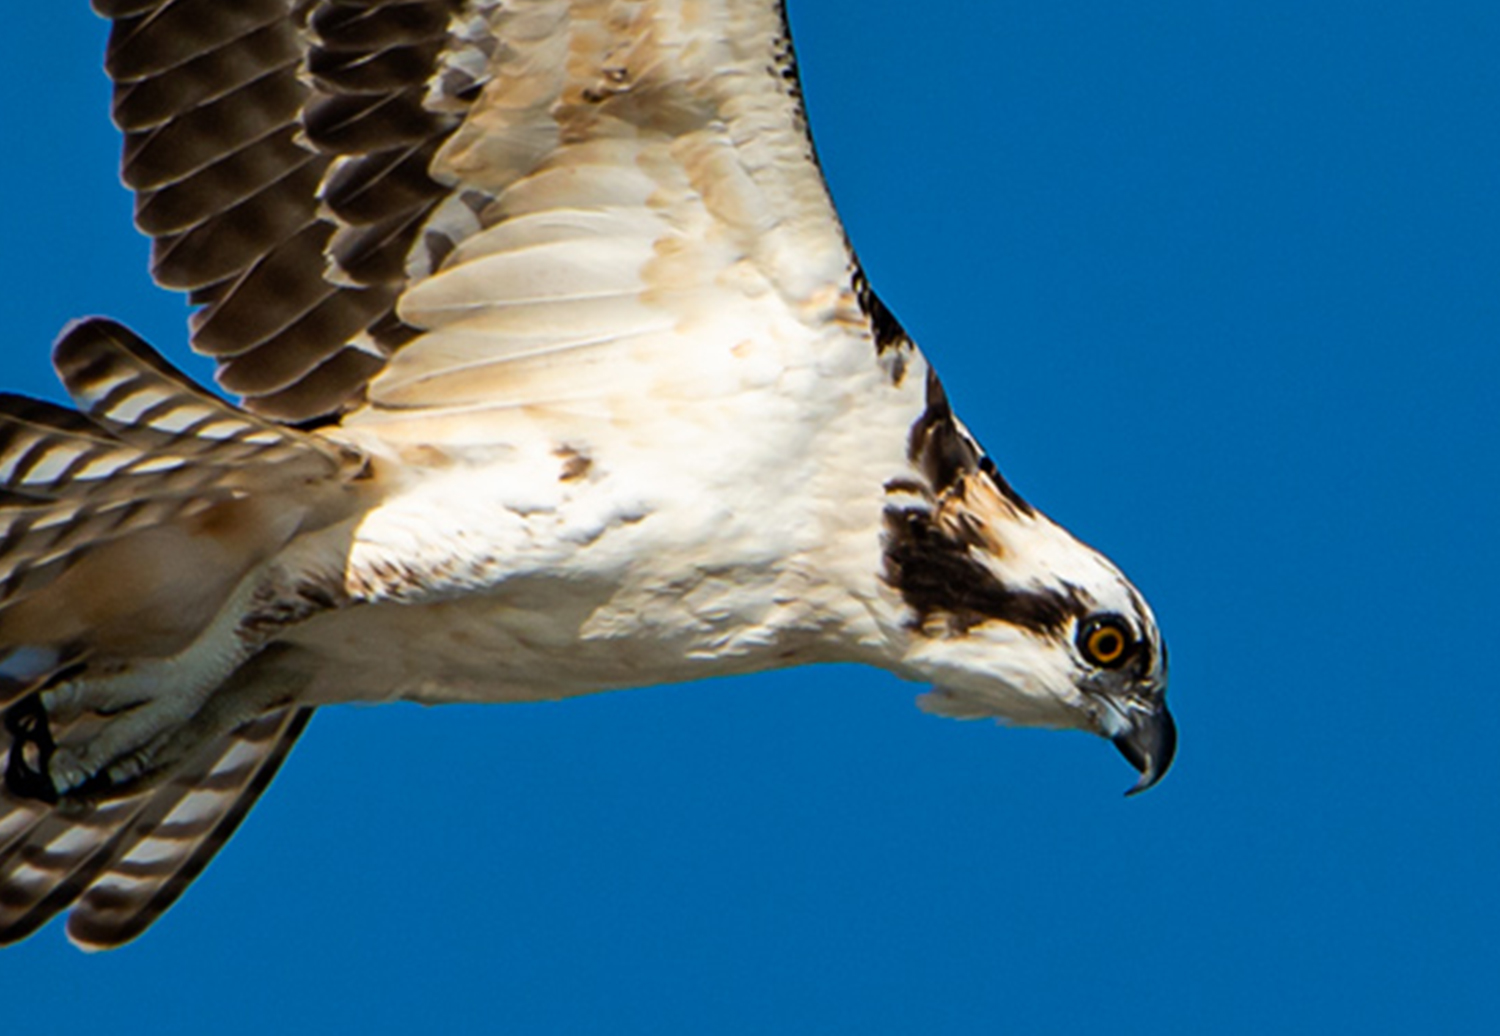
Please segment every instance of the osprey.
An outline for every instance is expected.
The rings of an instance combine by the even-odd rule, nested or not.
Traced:
[[[267,785],[317,706],[354,701],[523,702],[815,662],[860,661],[934,687],[923,703],[941,715],[1090,731],[1113,741],[1151,787],[1173,758],[1164,645],[1147,604],[1117,568],[1024,501],[955,416],[930,365],[866,282],[831,203],[809,139],[783,6],[771,0],[93,0],[113,24],[106,56],[138,227],[154,239],[153,277],[196,303],[191,335],[239,406],[198,388],[123,326],[98,318],[72,324],[55,346],[54,363],[76,409],[0,396],[0,941],[16,941],[70,906],[69,936],[87,948],[127,942],[161,915],[225,841]]]

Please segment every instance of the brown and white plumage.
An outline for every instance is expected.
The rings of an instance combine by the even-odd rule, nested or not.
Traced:
[[[112,946],[135,937],[162,914],[228,839],[273,777],[312,714],[309,708],[270,711],[203,745],[161,784],[81,809],[56,809],[42,802],[11,796],[0,798],[0,872],[5,875],[4,895],[0,899],[0,928],[10,941],[25,937],[61,910],[74,907],[68,926],[69,937],[84,947]]]
[[[139,226],[154,238],[153,274],[197,303],[192,334],[239,408],[197,389],[121,326],[91,319],[64,333],[54,359],[78,412],[15,397],[0,398],[0,648],[6,790],[0,801],[0,941],[19,938],[76,901],[69,934],[85,946],[131,939],[163,911],[234,829],[318,705],[347,701],[520,701],[828,660],[863,661],[933,685],[935,712],[1089,730],[1113,739],[1152,784],[1171,761],[1164,651],[1148,607],[1119,572],[1019,498],[952,413],[935,374],[861,275],[815,164],[781,5],[764,0],[95,0],[114,23],[107,59]]]

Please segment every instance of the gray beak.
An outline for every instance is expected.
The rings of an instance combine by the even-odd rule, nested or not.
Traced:
[[[1159,782],[1171,766],[1176,749],[1177,737],[1175,724],[1164,704],[1151,712],[1133,714],[1131,727],[1111,739],[1121,753],[1141,775],[1139,780],[1126,794],[1130,796],[1147,790]]]

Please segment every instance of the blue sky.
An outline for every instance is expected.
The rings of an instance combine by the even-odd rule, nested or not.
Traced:
[[[838,667],[522,708],[325,710],[233,844],[162,923],[125,951],[85,958],[53,927],[0,957],[7,1029],[153,1033],[484,1029],[508,1033],[1021,1032],[1473,1032],[1496,1019],[1500,761],[1491,716],[1500,648],[1496,390],[1500,333],[1500,8],[1491,3],[949,2],[913,18],[909,2],[791,3],[812,118],[834,194],[873,281],[942,371],[959,410],[1023,493],[1123,564],[1152,599],[1170,641],[1181,749],[1174,773],[1150,795],[1123,800],[1133,774],[1103,741],[935,720],[910,706],[916,690],[877,672]],[[100,60],[105,27],[74,0],[12,11],[0,43],[4,385],[56,398],[47,346],[67,318],[96,311],[123,319],[182,361],[183,302],[151,287],[121,188]]]

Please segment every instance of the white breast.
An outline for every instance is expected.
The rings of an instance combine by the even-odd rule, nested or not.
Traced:
[[[885,480],[907,470],[905,430],[922,407],[920,368],[895,385],[854,336],[830,334],[817,350],[786,350],[823,359],[819,369],[764,356],[777,342],[694,352],[710,370],[697,384],[682,361],[629,392],[609,392],[602,378],[570,408],[517,408],[483,414],[490,445],[406,446],[421,467],[406,468],[385,424],[376,475],[399,487],[359,524],[349,549],[345,585],[362,605],[309,622],[289,638],[330,661],[312,696],[319,699],[528,700],[760,669],[798,662],[862,658],[888,638],[897,622],[880,579],[880,517]]]

